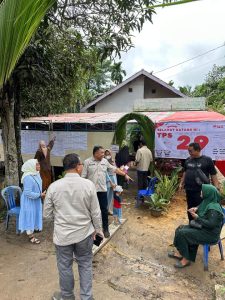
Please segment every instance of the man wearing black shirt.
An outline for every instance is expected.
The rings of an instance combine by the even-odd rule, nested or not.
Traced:
[[[188,145],[188,150],[190,157],[186,159],[184,166],[184,172],[179,187],[181,190],[184,186],[186,193],[187,205],[188,209],[193,207],[197,207],[202,201],[201,196],[201,183],[208,183],[204,182],[204,178],[209,180],[210,176],[213,185],[217,188],[219,188],[219,184],[216,173],[217,173],[213,162],[211,158],[207,156],[201,154],[201,146],[197,143],[192,143]],[[189,221],[193,219],[190,213],[188,212]]]

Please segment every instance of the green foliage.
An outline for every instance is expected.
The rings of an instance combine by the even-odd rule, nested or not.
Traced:
[[[162,175],[161,173],[156,170],[155,169],[155,174],[157,177],[159,181],[158,181],[155,192],[161,200],[162,199],[167,199],[169,202],[174,195],[178,187],[179,183],[178,178],[178,174],[181,169],[179,168],[178,168],[172,172],[171,176],[166,175]]]
[[[145,139],[147,145],[151,150],[153,153],[155,131],[154,124],[148,117],[142,114],[138,113],[129,113],[124,116],[118,121],[116,125],[116,129],[113,140],[114,143],[121,145],[122,141],[127,138],[126,137],[126,125],[127,121],[132,120],[136,120],[142,129],[144,139]]]
[[[83,1],[79,0],[75,1],[62,0],[58,0],[53,10],[48,15],[48,21],[56,25],[61,30],[65,28],[72,28],[81,35],[81,39],[89,46],[96,46],[98,49],[98,53],[102,61],[111,56],[120,56],[121,51],[126,51],[132,47],[132,42],[131,40],[132,32],[141,30],[145,22],[148,21],[152,22],[152,15],[155,11],[147,6],[154,4],[155,0],[131,0],[127,1],[117,0],[95,0]]]
[[[188,85],[187,86],[181,87],[179,87],[179,90],[184,94],[189,97],[192,97],[193,95],[192,87]]]
[[[179,87],[180,91],[187,95],[187,96],[194,97],[205,97],[208,105],[208,108],[211,110],[216,111],[220,113],[225,114],[225,107],[224,109],[225,101],[225,66],[218,66],[214,65],[212,69],[207,75],[204,83],[200,85],[198,85],[193,89],[189,86],[183,87]]]
[[[48,9],[52,6],[55,0],[4,0],[0,5],[0,58],[0,88],[8,80],[18,60],[23,53],[27,46],[32,36],[36,30]]]
[[[166,199],[161,198],[157,193],[154,193],[151,197],[150,201],[146,202],[146,204],[148,204],[150,208],[150,209],[159,210],[166,210],[170,202]]]
[[[155,5],[151,5],[150,8],[165,7],[175,5],[184,4],[197,1],[201,1],[199,0],[162,0],[162,3],[160,4]]]

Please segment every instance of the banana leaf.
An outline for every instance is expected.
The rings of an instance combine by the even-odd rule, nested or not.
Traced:
[[[0,89],[9,78],[16,64],[21,56],[28,45],[33,35],[46,13],[52,6],[56,0],[5,0],[0,3]]]

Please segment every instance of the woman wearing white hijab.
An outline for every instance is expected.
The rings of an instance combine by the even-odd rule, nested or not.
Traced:
[[[23,185],[23,192],[21,196],[20,204],[21,206],[19,218],[19,230],[22,232],[26,231],[26,232],[29,237],[30,242],[35,244],[39,244],[41,242],[33,236],[34,230],[42,230],[42,205],[41,198],[45,196],[45,192],[42,194],[42,181],[39,173],[40,169],[40,165],[36,159],[30,159],[23,164],[22,169],[23,174],[21,181]]]

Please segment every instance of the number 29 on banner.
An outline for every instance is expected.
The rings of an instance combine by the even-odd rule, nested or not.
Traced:
[[[186,135],[181,135],[183,136],[179,136],[177,140],[177,141],[181,143],[177,145],[177,149],[180,150],[186,150],[188,149],[188,145],[191,143],[191,139],[190,137]],[[194,138],[194,142],[199,144],[202,150],[207,144],[208,144],[209,140],[207,136],[199,135]]]

